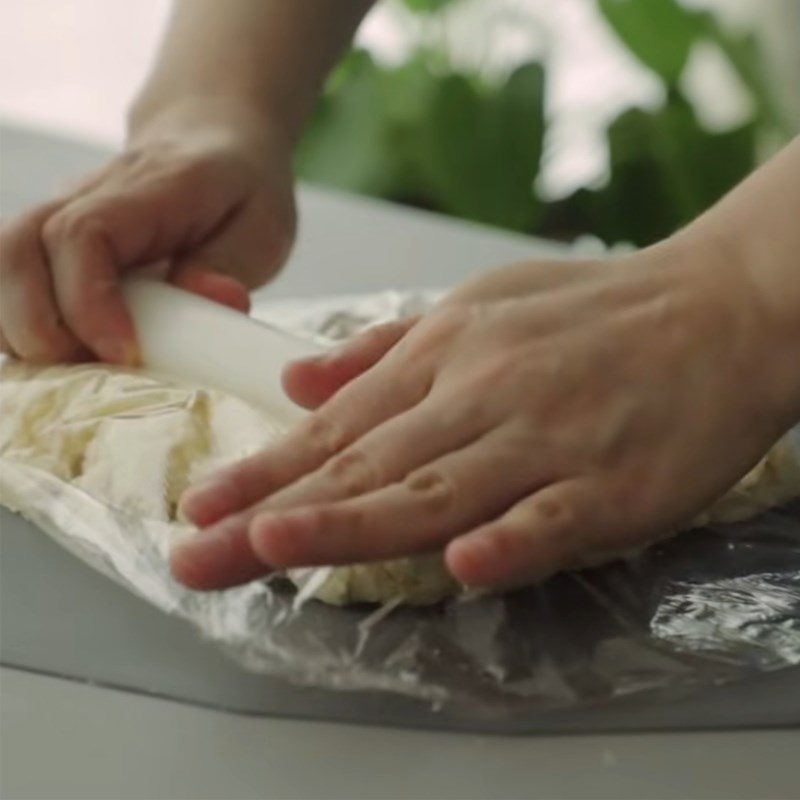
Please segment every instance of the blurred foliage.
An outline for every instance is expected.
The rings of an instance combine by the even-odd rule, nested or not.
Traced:
[[[627,240],[638,245],[646,245],[666,236],[700,214],[747,174],[755,165],[756,126],[753,122],[724,133],[708,133],[701,128],[690,106],[681,96],[676,94],[659,111],[649,112],[638,109],[630,109],[617,118],[608,129],[610,180],[600,189],[580,189],[565,200],[549,205],[547,220],[551,235],[563,238],[580,231],[593,233],[609,244]]]
[[[429,53],[419,53],[400,68],[388,69],[377,66],[367,53],[354,50],[341,65],[332,85],[320,102],[298,153],[298,167],[301,177],[345,189],[385,197],[524,232],[533,229],[542,207],[531,188],[539,169],[544,133],[544,71],[538,64],[523,65],[498,86],[483,85],[475,76],[453,73],[437,74],[431,69]]]
[[[560,238],[591,232],[610,244],[626,240],[642,246],[663,237],[699,214],[755,167],[758,143],[765,133],[787,137],[791,132],[771,92],[754,37],[728,33],[706,12],[685,9],[674,0],[597,0],[598,8],[623,45],[665,85],[665,103],[658,110],[626,109],[607,129],[610,159],[608,183],[601,188],[583,188],[561,201],[545,203],[535,194],[534,181],[539,173],[547,122],[544,111],[545,69],[541,64],[525,63],[503,81],[490,82],[477,74],[452,69],[445,54],[428,46],[419,48],[401,67],[380,67],[365,51],[353,50],[340,64],[329,83],[298,151],[298,173],[305,179],[519,231]],[[733,130],[713,133],[703,129],[679,85],[693,46],[702,40],[718,45],[753,100],[754,116]],[[403,0],[411,11],[429,16],[460,0]]]

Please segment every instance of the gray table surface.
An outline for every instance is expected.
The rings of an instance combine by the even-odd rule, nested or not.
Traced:
[[[66,599],[80,594],[82,565],[66,563],[64,553],[47,550],[50,543],[26,544],[18,537],[13,549],[3,541],[2,658],[27,669],[3,668],[0,674],[0,795],[4,797],[798,797],[797,768],[800,734],[796,730],[520,738],[407,731],[277,718],[251,718],[80,683],[104,678],[88,669],[82,648],[106,646],[106,661],[128,666],[131,686],[145,673],[145,642],[125,653],[125,640],[100,639],[99,617],[81,622],[69,617],[68,603],[63,627],[36,606],[36,592],[24,597],[22,585],[52,578],[56,585],[40,584],[48,602],[60,593]],[[471,270],[548,251],[548,245],[523,237],[512,236],[362,199],[306,188],[301,191],[301,235],[293,263],[270,291],[274,297],[451,283],[461,279]],[[45,197],[61,183],[95,165],[105,156],[99,149],[8,126],[0,130],[0,209],[4,216]],[[133,598],[126,598],[110,583],[91,590],[100,593],[91,601],[109,604],[104,617],[131,623],[138,613]],[[171,631],[164,636],[164,660],[180,670],[183,655]],[[293,688],[292,702],[306,705],[304,716],[315,716],[315,693]],[[165,672],[153,673],[151,692],[162,693]],[[790,703],[798,696],[777,684],[770,696],[781,695]],[[73,681],[33,673],[28,669],[70,675]],[[122,611],[126,601],[134,602],[134,611]]]

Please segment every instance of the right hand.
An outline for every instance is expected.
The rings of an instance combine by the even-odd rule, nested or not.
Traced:
[[[172,283],[238,309],[248,310],[248,290],[265,282],[279,269],[291,248],[296,224],[289,138],[253,109],[239,104],[206,102],[175,107],[151,119],[133,136],[128,148],[71,192],[6,222],[0,232],[0,349],[29,361],[48,362],[93,357],[115,364],[134,365],[138,359],[134,327],[119,290],[123,275],[158,261],[166,265],[166,278]]]

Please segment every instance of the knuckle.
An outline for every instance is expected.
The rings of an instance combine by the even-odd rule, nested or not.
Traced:
[[[406,359],[412,362],[423,356],[444,346],[456,336],[468,323],[470,316],[470,310],[461,306],[444,306],[430,312],[414,329],[411,335],[403,339],[399,351]]]
[[[451,477],[440,470],[435,468],[427,467],[416,471],[407,476],[404,482],[406,487],[427,512],[433,514],[439,514],[450,510],[456,502],[458,495],[457,487]]]
[[[439,358],[462,332],[471,317],[471,310],[455,306],[437,309],[421,320],[409,330],[408,335],[403,336],[392,349],[392,364],[404,373],[403,388],[409,392],[409,399],[419,401],[430,392]]]
[[[42,237],[47,247],[57,247],[67,241],[82,239],[98,235],[107,227],[105,221],[97,210],[87,211],[78,211],[67,208],[56,213],[44,222],[42,229]]]
[[[380,477],[374,464],[368,456],[359,448],[350,448],[329,460],[324,469],[328,478],[334,482],[346,496],[356,496],[377,488],[380,484]]]
[[[515,374],[515,366],[514,359],[507,353],[497,352],[474,368],[470,377],[471,387],[476,396],[485,398]]]
[[[393,322],[372,327],[364,331],[343,345],[343,353],[355,356],[362,355],[370,359],[376,355],[382,355],[400,336],[398,324]]]
[[[384,359],[380,360],[373,368],[376,382],[381,381],[386,397],[395,406],[401,404],[408,408],[414,407],[431,395],[436,377],[435,360],[436,353],[418,343],[409,342],[410,336],[406,336],[393,346]]]
[[[574,530],[579,520],[575,505],[554,497],[543,497],[535,500],[534,507],[535,515],[551,529],[558,531],[560,535],[569,530]]]
[[[425,327],[425,333],[428,341],[437,344],[446,342],[465,328],[472,318],[472,313],[469,307],[461,305],[447,305],[432,311]]]
[[[3,221],[0,225],[0,272],[6,279],[25,272],[28,265],[24,253],[31,249],[31,245],[36,246],[39,234],[39,222],[35,212],[29,212],[9,221]]]
[[[541,497],[533,500],[529,523],[537,541],[537,550],[547,553],[552,563],[559,569],[567,568],[578,554],[587,550],[587,525],[575,503],[562,498],[550,497]]]
[[[176,166],[173,176],[175,180],[183,184],[188,190],[201,191],[214,179],[216,168],[214,162],[208,157],[192,155],[181,159]]]
[[[302,433],[313,449],[323,457],[328,458],[341,451],[348,443],[348,438],[343,427],[329,418],[326,414],[320,412],[311,415],[304,421]]]

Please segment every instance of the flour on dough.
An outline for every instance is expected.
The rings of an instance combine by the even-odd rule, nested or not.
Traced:
[[[40,367],[5,362],[0,371],[0,457],[9,465],[15,461],[45,470],[107,504],[148,519],[175,522],[177,501],[186,486],[220,467],[257,451],[283,433],[287,424],[231,396],[216,391],[181,385],[144,372],[120,370],[103,365]],[[430,604],[457,592],[459,587],[445,569],[440,556],[434,555],[325,570],[291,570],[288,576],[301,586],[314,579],[313,595],[327,603],[385,602],[401,596],[408,604]],[[697,520],[698,524],[747,518],[800,494],[800,445],[782,440],[739,484]],[[0,503],[4,498],[0,473]]]

